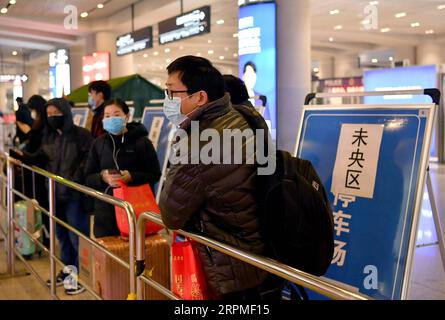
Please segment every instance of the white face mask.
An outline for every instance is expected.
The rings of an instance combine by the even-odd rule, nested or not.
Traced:
[[[166,96],[164,100],[164,108],[163,110],[165,115],[169,120],[171,122],[176,126],[178,126],[187,119],[187,116],[181,113],[181,109],[182,99],[178,97],[174,97],[173,100]]]

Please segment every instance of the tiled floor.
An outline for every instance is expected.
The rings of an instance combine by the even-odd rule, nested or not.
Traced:
[[[437,244],[430,245],[438,241],[437,240],[428,194],[425,191],[421,220],[418,232],[418,238],[417,242],[419,246],[415,251],[413,271],[410,284],[409,299],[424,300],[424,299],[445,300],[445,271],[441,260],[439,248]],[[24,277],[20,277],[11,279],[0,279],[0,300],[22,299],[26,300],[33,299],[49,299],[51,298],[48,292],[32,275]],[[445,197],[442,196],[441,192],[445,187],[445,165],[431,164],[431,170],[432,182],[438,209],[442,226],[445,227]],[[49,258],[45,258],[33,260],[31,263],[40,275],[45,279],[49,277]],[[0,242],[0,272],[6,271],[4,244]],[[74,298],[75,299],[91,299],[93,298],[88,292]],[[62,289],[58,291],[60,299],[74,299],[65,295]],[[23,269],[22,263],[18,262],[17,269]]]

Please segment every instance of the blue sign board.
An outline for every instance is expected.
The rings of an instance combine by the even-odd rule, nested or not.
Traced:
[[[144,111],[142,119],[142,123],[146,128],[149,133],[149,138],[153,144],[157,154],[161,169],[165,167],[166,161],[168,161],[169,137],[171,131],[173,127],[169,120],[165,116],[162,107],[147,107]]]
[[[325,277],[346,284],[359,292],[377,299],[406,299],[406,286],[412,264],[412,253],[414,249],[416,231],[428,156],[426,151],[429,146],[435,109],[433,105],[409,106],[380,107],[360,106],[360,108],[306,108],[297,150],[297,156],[311,161],[319,174],[328,194],[334,212],[335,240],[335,252],[333,261]]]
[[[242,6],[239,10],[239,30],[238,34],[239,44],[239,77],[244,80],[250,96],[254,103],[261,103],[261,99],[254,99],[254,97],[264,96],[267,100],[264,117],[270,128],[273,139],[276,139],[277,118],[276,105],[277,78],[276,61],[276,4],[272,2],[267,3],[259,3]]]

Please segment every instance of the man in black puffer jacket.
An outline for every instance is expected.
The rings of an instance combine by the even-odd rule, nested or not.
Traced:
[[[254,164],[248,164],[245,157],[240,164],[223,162],[206,164],[200,158],[198,162],[179,163],[171,166],[161,196],[160,205],[163,222],[169,229],[183,229],[198,233],[249,252],[261,255],[265,254],[265,246],[260,230],[257,202],[255,198],[255,182],[257,170]],[[173,150],[181,149],[181,143],[198,145],[200,154],[207,142],[193,141],[193,128],[199,121],[199,134],[209,128],[220,137],[224,135],[223,130],[238,129],[242,132],[250,127],[245,118],[231,105],[229,94],[225,94],[224,79],[220,72],[206,59],[190,56],[186,56],[178,59],[168,66],[168,78],[164,111],[173,124],[179,126],[182,137],[178,135],[178,142],[173,146]],[[214,296],[219,299],[230,299],[247,300],[260,298],[260,288],[267,277],[267,273],[237,259],[228,256],[218,251],[201,245],[197,245],[198,250],[208,284]],[[233,159],[235,154],[246,155],[246,142],[253,137],[252,133],[248,138],[228,149],[228,154],[223,154],[220,160],[229,156]],[[190,160],[196,156],[192,146],[185,155],[179,155]],[[224,145],[220,146],[223,153]]]

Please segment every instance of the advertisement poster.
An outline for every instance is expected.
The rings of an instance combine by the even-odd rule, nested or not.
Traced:
[[[264,117],[269,126],[273,139],[276,139],[277,118],[276,103],[277,82],[276,51],[276,4],[272,2],[250,4],[239,7],[239,30],[238,34],[239,46],[239,76],[245,83],[253,103],[255,107],[262,107],[265,103]]]

